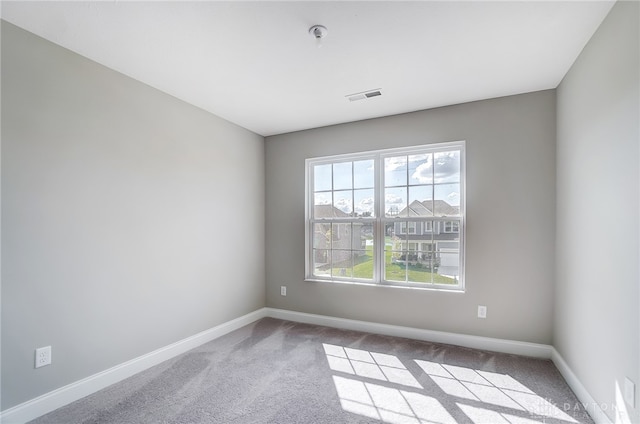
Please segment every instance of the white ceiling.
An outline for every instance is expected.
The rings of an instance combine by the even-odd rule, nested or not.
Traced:
[[[396,1],[248,2],[244,1],[152,2],[111,1],[107,2],[19,2],[3,1],[1,18],[93,60],[262,135],[275,134],[556,87],[613,5],[613,1],[466,1]],[[326,26],[330,32],[319,49],[307,29],[316,23]],[[383,96],[352,102],[344,97],[349,94],[380,88]]]

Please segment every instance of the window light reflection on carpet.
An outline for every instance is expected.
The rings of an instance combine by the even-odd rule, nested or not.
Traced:
[[[396,356],[387,354],[323,343],[323,347],[330,369],[336,373],[332,376],[341,407],[345,411],[389,423],[427,423],[452,424],[456,421],[447,407],[453,403],[420,392],[426,389]],[[554,405],[509,375],[447,364],[415,359],[415,363],[424,373],[422,378],[429,378],[444,395],[453,398],[458,414],[463,413],[475,424],[491,423],[502,424],[524,424],[545,423],[549,418],[568,423],[578,422]],[[368,380],[378,380],[379,384]]]

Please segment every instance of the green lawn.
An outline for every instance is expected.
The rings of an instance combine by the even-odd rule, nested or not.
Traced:
[[[406,274],[408,271],[408,281],[418,283],[453,284],[458,284],[455,279],[433,273],[426,269],[416,266],[409,265],[408,267],[402,263],[393,263],[390,250],[385,253],[385,280],[406,282]],[[353,268],[353,277],[358,278],[373,279],[373,262],[372,247],[368,245],[366,255],[359,257]],[[347,268],[336,267],[332,269],[333,275],[339,276],[352,277],[351,270]]]

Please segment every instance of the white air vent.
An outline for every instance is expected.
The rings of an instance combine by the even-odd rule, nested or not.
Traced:
[[[364,92],[356,93],[345,96],[349,101],[354,101],[366,99],[379,96],[382,96],[381,89],[372,89],[374,90],[369,90]]]

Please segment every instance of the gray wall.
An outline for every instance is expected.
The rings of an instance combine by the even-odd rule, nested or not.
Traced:
[[[606,406],[609,415],[613,420],[612,405],[616,405],[616,384],[623,390],[625,376],[632,379],[640,390],[639,266],[640,260],[639,238],[640,226],[639,97],[639,2],[618,2],[583,51],[558,88],[557,188],[557,279],[554,345],[598,404]],[[631,422],[640,422],[637,408],[632,413]]]
[[[264,138],[250,132],[3,22],[2,36],[2,410],[265,306],[264,235]],[[49,345],[53,348],[53,365],[35,370],[33,365],[35,348]]]
[[[266,138],[266,228],[267,306],[290,310],[428,329],[550,344],[552,337],[555,222],[555,91],[551,90],[472,103],[270,137]],[[383,287],[304,281],[304,171],[304,158],[376,149],[466,139],[467,166],[466,294]],[[478,304],[488,305],[488,319],[476,318]],[[287,297],[280,296],[280,285],[288,286]]]

